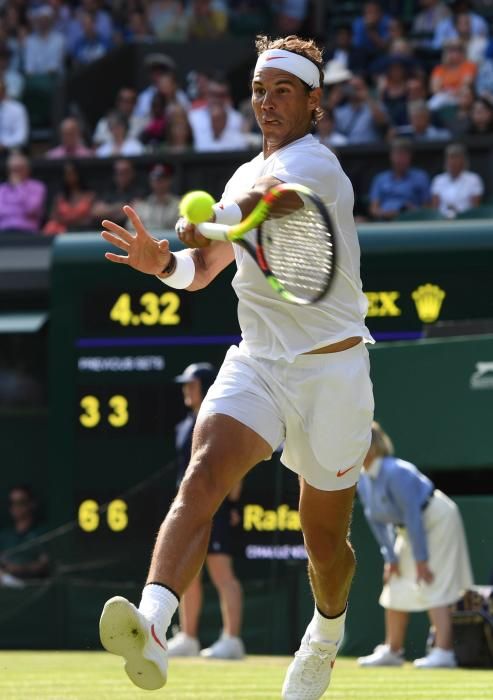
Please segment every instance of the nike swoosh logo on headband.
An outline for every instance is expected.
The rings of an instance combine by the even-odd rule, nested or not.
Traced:
[[[271,56],[266,58],[265,61],[269,61],[277,59],[284,59],[287,57],[285,56]]]

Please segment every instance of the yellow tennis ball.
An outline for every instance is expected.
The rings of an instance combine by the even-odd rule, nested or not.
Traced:
[[[191,191],[182,198],[179,207],[180,215],[184,217],[194,224],[199,224],[208,221],[213,216],[213,206],[215,202],[212,196],[208,193],[204,191]]]

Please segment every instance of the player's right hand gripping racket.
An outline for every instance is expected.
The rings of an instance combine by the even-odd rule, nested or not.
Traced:
[[[335,233],[330,216],[322,200],[308,188],[298,184],[282,183],[271,188],[263,197],[252,212],[240,223],[233,226],[211,223],[198,224],[197,229],[206,237],[214,240],[229,241],[241,245],[255,259],[270,285],[284,300],[298,304],[309,304],[317,302],[327,294],[335,272]],[[303,206],[294,210],[286,208],[288,201],[293,201],[293,192],[302,200]],[[243,237],[254,228],[258,229],[255,247]]]

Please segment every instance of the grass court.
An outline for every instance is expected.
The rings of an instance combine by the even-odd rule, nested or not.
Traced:
[[[123,672],[121,659],[102,652],[0,652],[0,700],[130,700],[151,699],[176,700],[279,700],[285,670],[290,660],[286,657],[251,656],[245,662],[218,662],[182,659],[172,660],[168,684],[163,690],[151,692],[136,690]],[[471,670],[438,670],[418,671],[407,663],[403,668],[359,669],[354,659],[338,658],[331,687],[324,697],[328,700],[493,700],[493,671]]]

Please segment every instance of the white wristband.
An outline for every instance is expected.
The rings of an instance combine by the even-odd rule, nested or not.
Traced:
[[[193,259],[186,249],[173,254],[176,260],[176,266],[172,274],[165,277],[157,276],[160,281],[166,285],[178,289],[185,289],[191,285],[195,276],[195,264]]]
[[[238,204],[233,200],[224,200],[212,206],[215,214],[215,222],[221,224],[232,226],[241,222],[243,218],[242,212]]]

